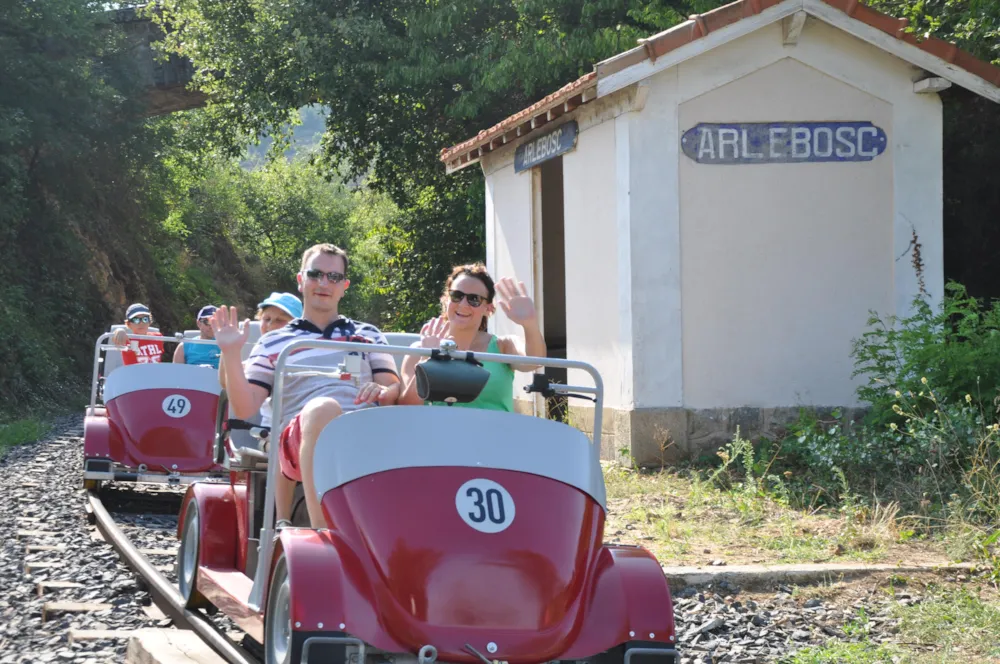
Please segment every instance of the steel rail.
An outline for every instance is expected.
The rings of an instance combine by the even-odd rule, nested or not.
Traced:
[[[100,499],[92,492],[88,491],[87,511],[93,515],[97,527],[106,540],[118,553],[127,567],[137,574],[145,584],[154,603],[180,628],[192,630],[208,645],[231,664],[261,664],[259,660],[224,635],[204,614],[184,608],[184,601],[179,592],[138,550],[116,524]]]

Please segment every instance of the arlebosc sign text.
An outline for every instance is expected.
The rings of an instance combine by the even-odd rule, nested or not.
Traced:
[[[849,162],[872,161],[887,148],[887,135],[882,129],[867,121],[825,122],[718,123],[700,123],[684,132],[681,142],[683,153],[700,164],[743,164]]]

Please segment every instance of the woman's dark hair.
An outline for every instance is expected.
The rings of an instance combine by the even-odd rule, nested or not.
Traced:
[[[454,280],[463,275],[467,275],[475,278],[481,281],[486,288],[488,294],[486,298],[486,303],[492,303],[495,296],[495,285],[484,264],[480,262],[470,264],[455,266],[446,280],[442,297],[442,310],[446,316],[448,298]],[[488,316],[484,315],[481,321],[479,329],[483,331],[487,330],[487,320]]]

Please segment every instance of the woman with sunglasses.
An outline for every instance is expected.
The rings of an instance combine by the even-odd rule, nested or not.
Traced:
[[[455,341],[458,350],[477,352],[545,357],[547,351],[544,339],[539,328],[535,307],[523,284],[505,276],[495,284],[482,263],[456,266],[447,279],[442,297],[442,315],[426,323],[421,330],[421,341],[412,345],[416,347],[438,348],[443,338]],[[513,412],[513,379],[515,370],[529,372],[537,369],[536,365],[484,362],[482,366],[492,374],[479,396],[473,402],[452,404],[456,406]],[[498,294],[500,306],[509,319],[521,326],[524,332],[525,345],[523,351],[516,336],[498,337],[487,332],[487,319],[495,310],[494,299]],[[417,364],[427,359],[407,355],[402,366],[402,376],[405,389],[396,403],[416,405],[422,404],[416,389],[415,371]]]

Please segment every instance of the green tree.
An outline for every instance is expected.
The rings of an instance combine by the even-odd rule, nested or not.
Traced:
[[[908,19],[908,31],[921,39],[931,35],[943,40],[953,42],[981,59],[1000,65],[1000,3],[996,0],[872,0],[869,4],[874,8],[890,15]]]
[[[0,4],[0,337],[0,401],[13,412],[33,398],[67,393],[67,385],[87,373],[96,321],[112,314],[114,288],[80,277],[95,267],[109,271],[148,264],[149,256],[141,252],[126,259],[121,253],[119,222],[133,218],[137,210],[135,192],[144,188],[146,175],[142,167],[155,143],[145,135],[138,101],[140,80],[123,34],[109,28],[101,3],[82,0],[53,0],[42,3],[10,2]],[[133,224],[124,234],[142,234],[141,224]]]
[[[392,251],[388,262],[375,265],[373,292],[380,293],[396,322],[411,329],[435,311],[439,287],[452,264],[482,259],[484,205],[481,175],[473,169],[448,177],[438,159],[440,150],[521,109],[565,82],[591,70],[595,62],[635,45],[636,39],[675,25],[693,11],[702,11],[722,3],[700,0],[477,0],[428,2],[424,0],[334,0],[318,3],[277,0],[236,0],[222,4],[208,0],[161,0],[157,19],[173,27],[164,47],[191,58],[198,68],[195,84],[213,97],[208,109],[213,143],[237,156],[249,137],[279,133],[301,106],[314,102],[327,106],[326,131],[316,162],[330,173],[339,172],[350,181],[364,178],[373,191],[388,194],[401,211],[391,224],[372,228],[372,239],[381,238]],[[280,141],[271,146],[275,153],[284,147]]]

